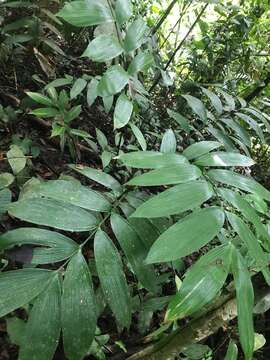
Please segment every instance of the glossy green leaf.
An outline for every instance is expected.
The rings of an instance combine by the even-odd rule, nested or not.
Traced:
[[[110,111],[112,107],[114,99],[114,98],[113,94],[112,96],[103,96],[102,98],[105,112],[108,114]]]
[[[12,145],[11,144],[10,149],[7,153],[7,155],[8,161],[11,167],[14,174],[16,175],[25,168],[26,164],[26,158],[23,152],[19,146],[15,145]]]
[[[151,198],[138,207],[131,217],[142,217],[146,218],[163,217],[180,213],[184,211],[193,209],[200,206],[204,202],[208,200],[213,194],[213,190],[211,185],[202,179],[201,181],[193,181],[178,185],[171,188]]]
[[[257,121],[252,118],[248,115],[243,113],[237,112],[234,114],[237,116],[243,121],[250,126],[251,130],[252,128],[258,136],[262,142],[265,142],[265,140],[263,132],[261,128],[257,122]]]
[[[217,235],[224,223],[224,213],[219,207],[209,207],[197,211],[185,217],[172,226],[162,234],[152,246],[146,260],[149,263],[164,262],[176,260],[182,257],[189,255],[195,251],[199,250],[203,246],[213,239]]]
[[[85,88],[87,85],[87,81],[82,78],[78,78],[73,85],[70,91],[70,98],[71,100],[76,98]]]
[[[138,18],[132,23],[130,25],[127,30],[126,35],[124,41],[124,47],[126,52],[130,52],[135,50],[141,46],[146,40],[147,28],[148,30],[146,23],[142,18]]]
[[[147,168],[151,169],[168,167],[174,165],[180,164],[187,163],[187,161],[185,157],[181,155],[177,154],[168,153],[164,153],[152,151],[138,151],[136,152],[132,152],[120,155],[119,159],[127,166],[135,168],[143,168],[147,169]]]
[[[132,2],[129,0],[116,0],[115,7],[115,11],[116,19],[118,24],[121,25],[127,21],[132,15],[133,8],[132,6]]]
[[[248,250],[250,256],[256,261],[256,265],[260,268],[262,268],[262,273],[263,273],[268,284],[270,284],[270,272],[269,268],[266,253],[262,249],[258,241],[251,230],[249,228],[243,221],[241,218],[234,214],[226,211],[226,215],[232,227],[239,236],[240,238],[245,244]]]
[[[202,141],[190,145],[183,151],[183,155],[187,157],[188,161],[189,160],[200,157],[205,154],[209,153],[209,152],[222,146],[222,144],[216,141]]]
[[[120,44],[117,38],[114,36],[106,34],[101,34],[91,41],[82,56],[84,57],[88,57],[92,60],[96,62],[105,62],[113,59],[121,54],[124,50]]]
[[[35,301],[33,307],[30,312],[28,321],[25,328],[25,341],[21,343],[19,355],[20,360],[27,360],[31,359],[36,360],[45,360],[52,359],[58,344],[61,326],[60,313],[61,287],[58,275],[57,273],[46,288],[38,297]]]
[[[223,111],[223,106],[221,101],[217,95],[211,91],[207,89],[203,88],[201,88],[203,92],[209,99],[212,105],[215,109],[218,115],[220,115]]]
[[[248,167],[254,165],[255,163],[252,159],[246,156],[233,152],[211,152],[213,153],[206,154],[197,159],[196,158],[195,164],[201,166],[227,166]]]
[[[191,129],[187,118],[186,118],[182,115],[181,114],[176,112],[169,109],[167,109],[167,111],[168,115],[176,121],[187,134],[189,134]]]
[[[134,58],[130,64],[128,68],[128,72],[130,75],[134,75],[138,73],[139,72],[144,72],[148,70],[152,65],[154,62],[153,56],[151,52],[145,51],[143,52],[139,52]]]
[[[48,283],[52,278],[52,272],[48,270],[40,269],[29,269],[25,268],[27,269],[16,270],[5,272],[0,272],[0,317],[2,317],[18,308],[23,306],[27,304],[38,295],[42,292]]]
[[[270,192],[260,184],[253,179],[254,178],[244,176],[229,170],[224,170],[218,169],[216,170],[212,170],[208,172],[208,175],[212,180],[217,181],[230,186],[236,187],[247,192],[253,193],[267,200],[270,200]]]
[[[88,85],[87,90],[87,103],[89,107],[91,107],[95,101],[98,95],[98,85],[99,81],[94,78],[93,78]]]
[[[167,321],[172,321],[186,317],[196,312],[215,298],[222,287],[227,277],[231,263],[232,249],[231,245],[226,244],[216,247],[205,254],[188,269],[183,282],[178,293],[173,297],[168,307],[165,319]]]
[[[88,231],[96,226],[98,221],[92,214],[81,208],[59,201],[49,199],[29,198],[31,199],[21,200],[11,204],[8,209],[9,214],[22,220],[36,224],[48,226],[68,231]]]
[[[74,182],[63,180],[51,180],[49,181],[40,183],[32,188],[31,192],[27,192],[27,198],[32,197],[44,197],[65,202],[88,210],[105,212],[110,210],[111,205],[107,199],[99,192],[92,190],[87,187]]]
[[[226,151],[235,151],[237,150],[234,144],[231,139],[226,133],[227,132],[222,131],[211,126],[210,125],[207,129],[224,147]]]
[[[0,218],[7,210],[8,206],[11,202],[12,194],[10,190],[8,189],[2,189],[4,190],[0,190]],[[1,243],[0,245],[1,247]]]
[[[163,136],[160,149],[160,152],[167,153],[175,153],[177,144],[175,135],[172,129],[168,129]]]
[[[150,248],[156,240],[160,235],[160,233],[158,229],[152,224],[150,220],[146,219],[139,218],[129,217],[129,222],[144,244],[147,249],[149,250]]]
[[[61,306],[62,310],[62,325],[64,349],[67,358],[71,360],[81,360],[88,354],[91,344],[94,339],[97,318],[96,311],[95,294],[94,294],[91,276],[88,265],[80,251],[77,254],[72,257],[66,269],[63,285],[63,290]]]
[[[39,93],[33,92],[26,92],[27,95],[36,102],[43,105],[49,106],[53,106],[53,101],[49,98],[48,97],[43,95]]]
[[[222,199],[224,199],[230,203],[249,221],[255,226],[257,233],[261,238],[265,240],[270,241],[269,236],[266,230],[266,229],[262,223],[260,218],[256,212],[253,208],[245,199],[242,195],[231,190],[223,188],[219,188],[217,192],[221,195]]]
[[[200,119],[204,122],[208,121],[207,120],[206,108],[205,108],[204,104],[200,100],[193,96],[189,95],[182,95],[182,97],[184,97],[187,102],[189,106],[195,114],[199,116]]]
[[[127,84],[129,80],[129,76],[125,70],[120,66],[122,65],[113,65],[104,74],[99,82],[98,87],[98,91],[99,95],[103,97],[107,97],[119,93]]]
[[[90,26],[101,24],[109,21],[113,21],[111,12],[109,8],[103,1],[95,0],[89,1],[73,1],[65,4],[65,5],[61,11],[56,14],[69,23],[75,26],[81,27]]]
[[[111,217],[111,223],[112,229],[131,266],[134,272],[143,286],[147,289],[152,292],[157,292],[157,281],[154,270],[153,266],[145,264],[145,260],[147,253],[147,249],[145,245],[141,240],[137,234],[128,222],[118,214],[114,213]]]
[[[80,165],[69,165],[69,167],[73,170],[90,179],[106,187],[115,191],[121,191],[121,186],[119,182],[110,175],[97,169]]]
[[[233,253],[232,262],[232,269],[236,291],[237,304],[238,326],[239,333],[240,337],[240,341],[246,360],[252,360],[253,356],[254,342],[253,312],[254,301],[254,297],[253,288],[249,272],[242,256],[239,251],[235,249]]]
[[[12,174],[8,173],[1,173],[0,176],[0,189],[3,189],[9,186],[14,182],[15,178]]]
[[[235,118],[234,120],[232,119],[227,117],[223,118],[221,117],[220,119],[224,124],[227,127],[233,130],[240,140],[249,148],[251,147],[251,137],[248,131],[242,126],[239,123]]]
[[[226,355],[224,360],[237,360],[238,353],[238,349],[236,344],[231,340],[228,347]]]
[[[129,328],[131,323],[131,299],[128,286],[126,281],[121,258],[116,248],[104,231],[99,230],[95,237],[94,243],[95,261],[100,282],[106,300],[113,312],[119,325],[123,327]]]
[[[147,148],[147,144],[144,136],[139,128],[134,124],[131,123],[129,124],[134,135],[141,147],[144,152]]]
[[[27,244],[38,245],[33,250],[31,262],[33,264],[42,264],[53,263],[64,260],[72,255],[78,249],[78,245],[71,239],[67,237],[60,233],[38,228],[32,228],[24,227],[9,231],[5,233],[0,236],[0,250],[8,249],[13,247]]]
[[[154,170],[133,178],[127,183],[128,185],[147,186],[172,185],[173,184],[184,183],[198,178],[201,176],[201,172],[199,168],[193,165],[185,164],[178,164],[180,165],[175,165]]]
[[[59,115],[59,113],[58,109],[50,107],[51,108],[39,108],[31,111],[30,114],[34,115],[38,117],[45,118],[49,118],[54,117],[58,115]]]
[[[125,94],[121,94],[118,98],[116,104],[114,112],[114,129],[118,129],[124,127],[129,121],[131,117],[133,110],[133,103],[128,98]]]

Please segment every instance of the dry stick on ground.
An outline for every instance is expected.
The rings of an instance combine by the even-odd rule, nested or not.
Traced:
[[[186,326],[182,327],[155,344],[151,345],[129,357],[127,360],[173,360],[189,345],[193,343],[197,343],[206,339],[213,334],[219,329],[227,326],[230,321],[237,317],[236,297],[232,299],[228,300],[220,307],[209,314],[189,322]],[[257,295],[257,301],[261,301],[270,296],[270,289],[268,289]]]

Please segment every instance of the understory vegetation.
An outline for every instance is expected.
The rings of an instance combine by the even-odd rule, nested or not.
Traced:
[[[269,359],[270,347],[270,214],[268,205],[270,200],[270,5],[268,0],[76,0],[70,1],[52,0],[0,0],[0,359],[39,360],[65,359],[194,360]]]

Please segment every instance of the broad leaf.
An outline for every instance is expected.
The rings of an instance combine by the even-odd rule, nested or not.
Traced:
[[[48,270],[40,269],[29,269],[25,268],[27,269],[16,270],[5,272],[0,272],[0,317],[2,317],[18,308],[23,306],[27,304],[38,295],[42,292],[48,283],[52,278],[52,272]]]
[[[0,176],[0,190],[7,187],[11,185],[15,179],[15,178],[12,174],[8,173],[1,173]]]
[[[187,134],[189,134],[191,129],[190,125],[189,124],[188,119],[184,117],[184,116],[179,113],[176,112],[169,109],[167,109],[167,111],[168,115],[176,121]]]
[[[121,66],[122,65],[113,65],[104,74],[99,82],[98,87],[98,91],[99,95],[103,97],[107,97],[119,93],[127,84],[129,80],[129,76],[126,72]]]
[[[62,325],[64,348],[66,356],[71,360],[82,360],[87,354],[95,335],[96,323],[97,319],[95,298],[89,267],[80,251],[72,257],[66,269],[63,285],[63,292],[61,305],[62,311]]]
[[[92,40],[85,51],[82,56],[84,57],[88,57],[92,60],[98,62],[105,62],[110,60],[120,55],[124,50],[115,36],[104,34],[102,34],[98,36],[93,40]]]
[[[26,158],[23,152],[19,146],[15,145],[11,145],[10,149],[7,153],[7,155],[8,161],[11,167],[14,174],[16,175],[25,168],[26,162]]]
[[[145,264],[145,260],[147,253],[147,249],[146,247],[137,234],[128,222],[118,214],[114,213],[111,217],[111,223],[112,229],[131,266],[134,272],[143,286],[152,292],[157,292],[157,281],[154,270],[153,266]]]
[[[218,148],[222,146],[222,144],[216,141],[202,141],[193,144],[189,146],[183,151],[183,155],[187,157],[188,161],[189,160],[200,157],[201,156],[208,153],[213,150]]]
[[[183,282],[178,293],[173,297],[168,307],[165,319],[167,321],[172,321],[186,317],[198,311],[216,297],[223,285],[227,277],[231,263],[232,251],[232,246],[225,244],[217,247],[211,250],[200,258],[192,267],[188,269]]]
[[[139,128],[134,124],[131,123],[129,124],[134,135],[141,147],[144,152],[147,148],[147,144],[145,139],[144,136]]]
[[[211,91],[207,89],[203,88],[201,88],[203,92],[209,99],[212,105],[215,109],[218,115],[220,115],[223,111],[223,106],[221,101],[217,95]]]
[[[8,249],[17,246],[28,244],[36,245],[38,246],[33,249],[33,253],[31,261],[32,264],[41,264],[52,263],[56,262],[61,261],[69,257],[78,249],[78,245],[71,239],[59,233],[43,229],[33,228],[26,228],[18,228],[14,230],[9,231],[5,233],[0,236],[0,250]]]
[[[107,199],[100,193],[74,182],[63,180],[49,180],[51,181],[44,182],[33,187],[27,194],[24,198],[35,197],[44,197],[61,201],[89,210],[96,211],[101,211],[105,212],[110,210],[111,205]]]
[[[8,206],[11,202],[12,194],[10,190],[8,189],[2,189],[4,190],[0,190],[0,218],[7,210]]]
[[[255,163],[252,159],[246,156],[233,152],[211,152],[213,153],[206,154],[197,159],[196,158],[195,164],[201,166],[227,166],[248,167],[254,165]]]
[[[165,133],[162,139],[160,150],[160,152],[167,153],[175,153],[177,144],[175,135],[172,129],[168,129]]]
[[[236,291],[237,303],[238,325],[239,332],[240,338],[240,342],[244,352],[246,360],[251,360],[253,356],[254,342],[253,312],[254,301],[254,297],[253,288],[249,272],[242,256],[239,251],[235,249],[233,253],[232,264],[232,269]]]
[[[72,25],[80,27],[97,25],[109,21],[113,21],[112,17],[111,12],[108,6],[106,6],[104,1],[96,0],[89,1],[73,1],[65,4],[63,8],[57,15]]]
[[[59,115],[59,110],[55,108],[49,107],[51,108],[39,108],[31,111],[30,114],[32,114],[38,117],[47,118],[53,118],[58,115]]]
[[[148,70],[152,65],[154,61],[152,53],[147,51],[145,51],[138,54],[137,54],[130,64],[128,68],[128,72],[130,75],[134,75],[138,73],[139,72],[144,72]]]
[[[70,98],[71,100],[76,98],[85,88],[87,85],[87,81],[82,78],[78,78],[73,85],[70,91]]]
[[[115,4],[115,11],[116,19],[118,24],[121,25],[127,21],[132,15],[133,7],[132,9],[132,4],[131,0],[117,0]]]
[[[197,211],[185,217],[172,226],[160,236],[151,248],[146,261],[149,263],[164,262],[176,260],[182,257],[189,255],[195,251],[199,250],[203,246],[213,239],[217,235],[224,223],[224,213],[219,207],[209,207]]]
[[[212,170],[208,172],[208,175],[212,180],[217,181],[230,186],[236,187],[247,192],[253,193],[267,200],[270,200],[270,192],[260,184],[250,177],[247,177],[234,172],[233,171],[217,169],[218,170]]]
[[[231,340],[228,347],[226,355],[224,360],[237,360],[238,353],[238,349],[236,344]]]
[[[184,183],[198,178],[201,176],[201,172],[199,168],[193,165],[185,164],[178,164],[180,165],[175,165],[154,170],[133,178],[127,183],[128,185],[147,186],[172,185],[173,184]]]
[[[121,258],[116,248],[104,231],[99,230],[96,235],[94,241],[95,261],[99,278],[104,295],[117,320],[118,324],[122,327],[129,328],[131,321],[131,299],[128,286],[124,274]]]
[[[38,297],[35,301],[33,307],[30,312],[28,321],[25,328],[25,341],[21,343],[19,356],[20,360],[27,360],[31,359],[36,360],[45,360],[52,359],[58,344],[61,326],[60,314],[60,309],[61,291],[60,282],[57,272],[56,274],[46,289]]]
[[[121,191],[121,186],[119,182],[110,175],[100,170],[89,167],[88,167],[81,165],[69,165],[69,167],[73,170],[90,179],[108,188],[118,192]]]
[[[98,85],[99,81],[94,78],[93,78],[88,85],[87,90],[87,103],[89,107],[91,107],[95,101],[98,95]]]
[[[48,226],[69,231],[88,231],[97,225],[97,219],[90,213],[83,209],[63,202],[49,199],[29,198],[31,199],[21,200],[11,204],[8,209],[9,214],[22,220],[30,222],[35,224]]]
[[[145,169],[149,168],[151,169],[168,167],[168,166],[186,163],[188,162],[184,156],[178,154],[164,153],[152,151],[138,151],[136,152],[132,152],[123,154],[119,157],[122,162],[127,166],[135,168],[145,168]]]
[[[128,27],[124,41],[124,47],[126,52],[130,52],[135,50],[141,46],[146,40],[147,26],[145,22],[142,18],[140,18],[136,20]]]
[[[39,93],[33,92],[26,92],[27,95],[36,102],[41,104],[44,105],[49,106],[53,106],[53,101],[49,98],[48,97],[43,95]]]
[[[114,129],[118,129],[124,127],[129,121],[131,117],[133,110],[133,103],[128,98],[125,94],[121,94],[118,98],[116,104],[114,112]]]
[[[206,111],[204,104],[200,100],[193,96],[189,95],[182,95],[182,97],[184,97],[187,102],[189,106],[195,114],[199,116],[200,119],[204,122],[208,121],[207,120],[207,116]]]
[[[136,210],[132,215],[132,217],[141,217],[150,218],[167,216],[177,214],[182,212],[188,210],[198,207],[204,202],[208,200],[213,194],[213,190],[211,185],[205,181],[196,181],[188,182],[173,187],[153,197],[149,200],[145,202],[140,206]]]

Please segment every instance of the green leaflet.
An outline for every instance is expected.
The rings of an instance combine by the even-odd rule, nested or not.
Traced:
[[[116,102],[114,113],[114,129],[118,129],[123,127],[128,124],[129,121],[131,117],[133,110],[133,103],[128,98],[125,94],[121,94],[118,98]]]
[[[237,303],[238,325],[239,332],[240,338],[240,342],[244,352],[246,360],[250,360],[253,358],[254,340],[253,315],[254,298],[252,282],[246,265],[242,256],[238,250],[234,249],[233,253],[232,262],[232,271],[234,279],[236,291]]]
[[[149,250],[150,248],[156,240],[160,235],[160,233],[158,229],[147,219],[129,217],[129,222],[144,244],[147,249]]]
[[[242,220],[241,218],[234,214],[226,211],[226,215],[231,225],[235,231],[239,236],[246,246],[248,250],[250,256],[255,259],[256,265],[262,268],[262,272],[268,284],[270,285],[270,272],[269,268],[267,264],[268,263],[266,253],[262,249],[258,241],[252,232],[248,227]]]
[[[47,118],[53,118],[58,115],[59,115],[59,110],[55,108],[49,107],[51,108],[39,108],[34,110],[29,113],[32,114],[38,117]]]
[[[180,213],[184,211],[193,209],[200,206],[204,202],[208,200],[213,194],[213,190],[211,185],[205,181],[201,180],[202,181],[193,181],[178,185],[171,188],[151,198],[138,207],[131,217],[144,217],[146,218],[163,217]]]
[[[148,70],[152,65],[154,63],[154,59],[152,53],[147,51],[142,51],[144,52],[139,52],[134,58],[130,64],[128,68],[128,73],[133,76],[139,72],[144,72]]]
[[[42,292],[48,283],[52,278],[52,272],[48,270],[40,269],[29,269],[25,268],[27,269],[16,270],[5,272],[0,272],[0,317],[2,317],[16,309],[23,306],[27,304],[38,295]]]
[[[128,222],[118,214],[114,213],[111,217],[111,226],[114,233],[130,264],[134,272],[143,286],[152,292],[157,292],[157,279],[155,275],[154,268],[153,266],[145,264],[145,260],[147,253],[147,248],[138,236],[137,234]]]
[[[146,260],[149,263],[163,262],[172,261],[188,255],[199,249],[213,239],[217,235],[224,223],[224,213],[219,207],[209,207],[197,211],[185,217],[172,226],[162,234],[152,246]]]
[[[177,144],[175,135],[172,129],[168,129],[165,133],[162,139],[160,150],[160,152],[167,153],[175,153]]]
[[[80,251],[72,257],[66,269],[63,285],[63,290],[61,306],[64,349],[66,356],[71,360],[81,360],[86,356],[94,338],[97,318],[96,311],[95,295],[93,289],[91,277],[88,265]]]
[[[217,95],[211,91],[207,89],[201,87],[202,91],[209,99],[212,105],[215,109],[218,115],[220,115],[223,111],[223,106],[221,101]]]
[[[25,327],[25,340],[21,343],[19,356],[20,360],[51,360],[57,347],[60,334],[61,325],[60,314],[60,310],[61,288],[58,274],[56,274],[46,289],[38,297],[35,301],[32,309],[31,309],[28,321]]]
[[[235,115],[237,116],[246,123],[254,130],[262,142],[265,142],[265,140],[263,132],[258,123],[252,118],[248,115],[244,114],[245,113],[236,112]]]
[[[216,141],[202,141],[190,145],[183,151],[183,155],[189,160],[191,160],[195,158],[198,158],[205,154],[209,153],[209,152],[222,146],[222,144]]]
[[[128,286],[126,281],[121,258],[116,248],[104,231],[99,230],[96,234],[94,242],[95,261],[99,278],[104,295],[117,320],[118,324],[122,327],[130,328],[131,320],[131,299]]]
[[[154,186],[175,184],[182,183],[197,179],[201,176],[201,172],[199,168],[193,165],[185,164],[178,164],[180,165],[175,165],[154,170],[151,171],[136,177],[132,179],[127,183],[128,185],[147,186]]]
[[[200,119],[204,122],[208,121],[207,120],[206,108],[205,108],[204,104],[200,100],[193,96],[189,95],[182,95],[182,97],[184,97],[187,102],[189,106],[195,114],[199,116]]]
[[[82,27],[96,25],[104,23],[104,22],[113,21],[110,9],[104,5],[104,2],[97,0],[92,0],[90,1],[75,1],[68,3],[66,3],[62,10],[57,13],[57,17],[58,16],[62,18],[69,23],[75,26]]]
[[[99,81],[94,78],[93,78],[88,85],[87,90],[87,103],[89,107],[91,107],[95,101],[98,95],[98,85]]]
[[[150,169],[167,167],[173,165],[182,164],[187,162],[186,158],[180,155],[176,154],[168,153],[164,153],[152,151],[139,151],[135,152],[132,152],[120,155],[119,159],[127,166],[137,168],[146,168],[144,169],[150,168]]]
[[[118,24],[121,25],[127,21],[132,15],[133,11],[132,2],[129,0],[117,0],[115,4],[115,11],[116,19]]]
[[[78,245],[71,239],[59,233],[43,229],[33,228],[17,228],[17,229],[9,231],[5,233],[0,236],[0,250],[8,249],[15,246],[28,244],[39,245],[33,249],[33,255],[31,261],[32,264],[42,264],[53,263],[64,260],[72,255],[78,249]]]
[[[126,52],[130,52],[135,50],[141,46],[147,39],[146,36],[147,30],[147,26],[145,22],[142,18],[139,18],[132,23],[131,23],[127,30],[126,35],[124,41],[124,48]]]
[[[98,92],[99,96],[106,97],[117,94],[118,93],[126,86],[129,80],[129,76],[125,70],[120,66],[122,65],[113,65],[104,74],[99,82],[98,87]]]
[[[4,190],[0,190],[0,218],[7,210],[8,206],[11,202],[12,194],[10,190],[8,189],[2,189]]]
[[[15,179],[15,178],[12,174],[8,173],[1,173],[0,176],[0,190],[5,188],[12,184]]]
[[[212,300],[218,293],[222,287],[228,275],[231,263],[232,247],[230,244],[225,244],[214,248],[204,255],[192,266],[188,270],[178,293],[171,300],[168,307],[165,319],[167,321],[172,321],[186,317],[198,311]]]
[[[238,353],[238,349],[236,344],[231,340],[228,347],[226,355],[224,360],[237,360]]]
[[[88,57],[92,60],[98,62],[105,62],[111,60],[116,57],[120,55],[124,50],[115,36],[111,35],[103,34],[101,34],[91,41],[82,56],[83,57]]]
[[[82,78],[78,78],[73,85],[70,91],[70,99],[74,99],[84,90],[87,85],[87,81]]]
[[[26,92],[27,95],[36,102],[41,104],[44,105],[49,106],[53,106],[53,101],[49,98],[48,97],[43,95],[39,93],[33,92]]]
[[[48,226],[69,231],[87,231],[94,228],[97,224],[97,220],[96,217],[87,211],[78,207],[59,201],[43,198],[42,199],[36,198],[31,199],[21,200],[11,204],[8,209],[9,214],[22,220],[36,224]]]
[[[167,111],[168,115],[176,121],[187,134],[189,134],[191,128],[189,124],[188,119],[179,113],[176,112],[169,109],[167,109]]]
[[[255,163],[252,159],[248,157],[235,152],[211,152],[213,153],[206,154],[198,158],[195,162],[196,165],[203,166],[239,166],[248,167],[254,165]]]
[[[270,192],[265,188],[253,179],[249,177],[244,176],[229,170],[224,170],[218,169],[216,170],[212,170],[208,172],[208,175],[212,180],[236,187],[247,192],[253,193],[267,200],[270,200]]]
[[[117,192],[121,192],[121,186],[119,182],[110,175],[97,169],[80,165],[74,165],[70,164],[69,167],[73,170],[90,179],[104,186]]]
[[[14,174],[16,175],[21,171],[23,170],[26,164],[26,157],[25,157],[23,152],[19,146],[15,145],[11,145],[10,148],[10,149],[7,153],[7,155],[8,161],[11,167]]]
[[[34,197],[45,197],[56,200],[62,201],[88,210],[105,212],[110,210],[111,205],[107,199],[101,194],[91,189],[74,182],[63,180],[51,180],[37,185],[32,188],[31,192],[28,192],[25,198]]]
[[[269,243],[270,239],[265,227],[262,223],[260,218],[257,214],[253,207],[239,194],[234,191],[227,189],[223,188],[219,188],[218,191],[222,198],[231,203],[247,220],[254,224],[255,227],[258,235],[264,240],[265,240]]]
[[[226,134],[224,130],[222,131],[211,126],[210,125],[207,129],[224,147],[226,151],[235,151],[237,150],[235,146],[229,136],[227,135]]]
[[[134,135],[141,147],[144,152],[147,148],[147,144],[145,139],[144,136],[139,128],[134,124],[130,123],[129,126],[130,126],[132,131]]]

